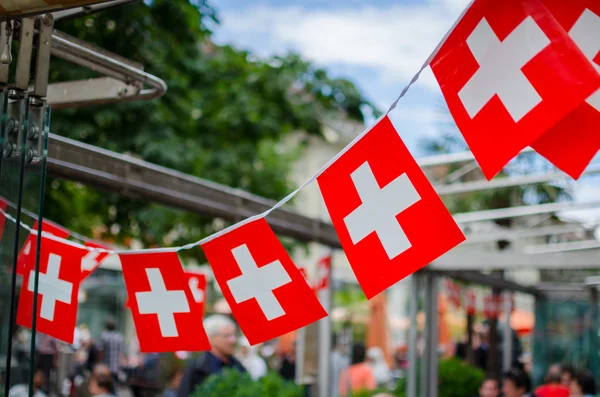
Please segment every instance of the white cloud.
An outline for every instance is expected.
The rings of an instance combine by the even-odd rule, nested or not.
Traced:
[[[421,4],[374,7],[366,5],[362,8],[326,9],[312,10],[295,6],[271,8],[263,6],[249,9],[231,10],[222,16],[223,29],[228,37],[243,41],[242,45],[249,46],[264,53],[280,52],[292,49],[321,65],[328,65],[337,63],[368,68],[378,72],[382,80],[390,83],[405,82],[411,79],[434,49],[468,2],[468,0],[430,0]],[[422,83],[429,87],[437,87],[431,73],[425,73],[422,77]]]

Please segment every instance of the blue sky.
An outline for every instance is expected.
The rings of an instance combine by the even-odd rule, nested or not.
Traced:
[[[294,51],[318,65],[326,68],[332,76],[348,78],[356,84],[366,96],[382,110],[386,110],[417,71],[469,2],[469,0],[330,0],[305,0],[301,2],[286,0],[221,0],[215,3],[221,24],[213,29],[216,42],[250,50],[255,54],[266,56]],[[445,118],[443,110],[445,106],[438,86],[428,67],[390,116],[410,150],[417,158],[425,155],[420,144],[424,139],[438,133]],[[600,198],[600,184],[597,178],[591,178],[577,183],[578,199],[585,200]]]
[[[372,1],[340,0],[325,1],[311,0],[300,2],[284,0],[220,0],[216,6],[222,26],[215,27],[215,40],[219,43],[229,43],[265,56],[295,51],[317,64],[324,67],[334,76],[347,78],[355,82],[364,94],[382,110],[386,110],[420,67],[469,0],[376,0]],[[421,138],[434,134],[441,116],[439,108],[443,101],[432,74],[426,70],[421,82],[414,86],[391,116],[414,155],[421,155],[420,144]]]

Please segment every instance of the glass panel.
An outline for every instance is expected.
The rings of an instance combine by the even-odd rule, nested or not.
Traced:
[[[16,272],[16,261],[21,242],[21,228],[16,226],[21,222],[21,207],[23,196],[23,177],[25,170],[26,129],[28,122],[29,111],[28,98],[11,95],[6,91],[1,91],[0,96],[1,123],[0,132],[2,138],[3,152],[0,169],[0,197],[4,200],[2,218],[4,225],[0,242],[0,289],[2,296],[0,303],[0,374],[3,384],[3,393],[7,394],[11,386],[28,383],[27,332],[18,331],[15,322],[18,297],[18,287],[21,281]]]
[[[41,220],[42,215],[40,210],[43,204],[43,186],[45,178],[45,160],[49,118],[49,112],[43,103],[35,102],[31,98],[11,92],[6,100],[6,93],[2,93],[0,105],[5,111],[2,118],[3,155],[0,179],[0,195],[5,201],[4,225],[0,247],[0,280],[2,293],[0,327],[1,336],[0,347],[2,366],[3,393],[7,394],[11,389],[15,392],[27,393],[34,378],[33,370],[40,364],[29,359],[35,355],[35,320],[31,330],[20,326],[16,322],[19,298],[23,282],[22,274],[34,269],[27,268],[22,272],[17,270],[19,253],[27,251],[24,247],[34,222]],[[28,266],[38,268],[37,244],[30,245]],[[43,386],[46,390],[48,385],[45,381]],[[38,237],[42,230],[36,230]],[[34,292],[38,286],[33,285]],[[41,380],[36,377],[37,383]]]

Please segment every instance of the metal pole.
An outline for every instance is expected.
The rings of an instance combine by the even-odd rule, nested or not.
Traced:
[[[598,326],[599,312],[598,307],[599,301],[598,290],[596,285],[592,285],[590,289],[590,303],[591,307],[590,314],[590,327],[589,331],[590,339],[590,366],[589,370],[594,374],[598,374]],[[599,376],[596,375],[596,381]]]
[[[438,319],[438,276],[434,273],[428,274],[428,290],[430,298],[430,302],[429,315],[427,321],[430,324],[429,329],[429,335],[430,339],[428,343],[429,347],[429,366],[429,390],[428,397],[438,397],[438,328],[439,324]]]
[[[318,384],[319,396],[325,397],[330,395],[331,372],[330,359],[331,355],[330,353],[332,348],[331,344],[332,324],[330,315],[329,315],[319,321],[319,365]],[[328,314],[331,314],[332,304],[332,293],[331,272],[329,272],[329,279],[326,288],[319,290],[319,300]]]
[[[503,370],[505,371],[509,370],[512,364],[512,331],[510,322],[512,305],[510,293],[506,292],[504,295],[504,301],[505,323],[503,339],[504,340],[503,347]]]
[[[429,397],[429,389],[428,385],[429,379],[428,374],[430,366],[429,360],[430,340],[429,334],[431,326],[430,319],[430,302],[431,298],[428,280],[428,275],[427,273],[419,278],[419,288],[424,288],[424,303],[425,321],[422,341],[423,339],[424,347],[421,357],[420,364],[420,387],[419,389],[421,397]]]
[[[409,311],[410,321],[410,325],[408,337],[408,360],[407,383],[407,397],[417,397],[417,370],[418,362],[417,353],[418,331],[417,317],[418,309],[418,300],[419,296],[418,291],[418,276],[414,274],[410,277],[411,285],[410,283],[411,291]]]
[[[295,378],[296,384],[304,384],[304,368],[305,354],[306,326],[297,330],[295,344],[295,361],[296,365],[295,370]]]

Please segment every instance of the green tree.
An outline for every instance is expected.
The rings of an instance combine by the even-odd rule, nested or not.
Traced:
[[[72,20],[58,22],[56,28],[145,65],[147,71],[164,79],[170,89],[160,100],[55,111],[51,128],[53,132],[121,153],[132,153],[145,160],[273,199],[283,198],[292,188],[289,177],[290,168],[301,152],[301,147],[285,151],[279,143],[285,135],[298,131],[320,135],[323,117],[342,117],[363,122],[363,109],[377,112],[350,81],[329,77],[325,70],[317,68],[294,54],[260,60],[248,52],[213,44],[207,23],[218,21],[214,11],[206,1],[172,0],[154,0],[146,3],[127,6]],[[103,233],[118,242],[133,238],[141,240],[146,246],[182,244],[199,239],[216,230],[211,219],[123,197],[118,194],[105,194],[74,183],[60,180],[50,180],[45,209],[46,216],[82,234],[90,235],[101,225],[107,226]],[[59,60],[52,60],[51,79],[57,81],[87,78],[94,74]]]

